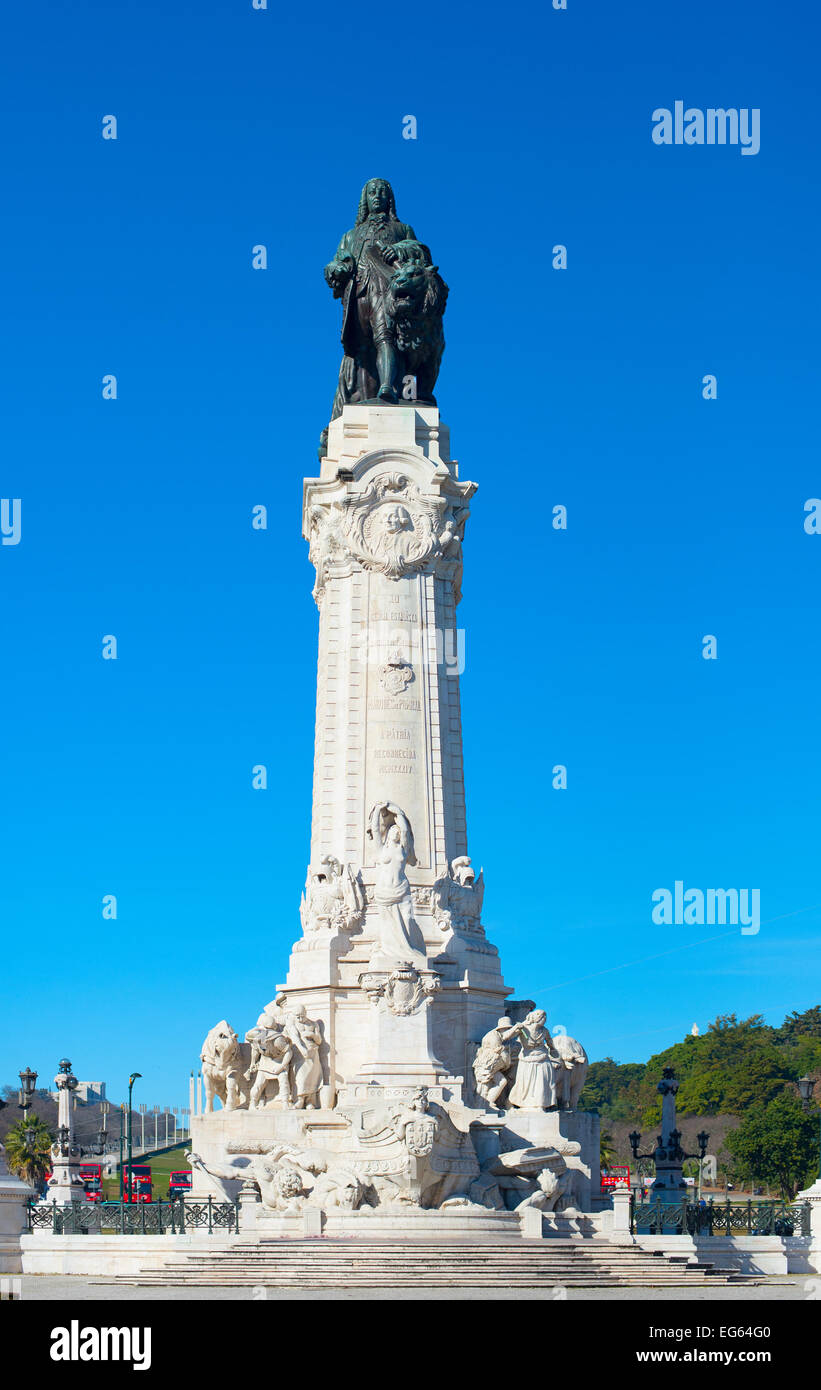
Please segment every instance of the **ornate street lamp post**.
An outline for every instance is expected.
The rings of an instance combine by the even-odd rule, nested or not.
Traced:
[[[21,1085],[19,1093],[19,1101],[18,1108],[20,1108],[25,1112],[30,1108],[38,1075],[38,1073],[28,1068],[18,1074],[20,1079]]]
[[[697,1195],[700,1203],[702,1194],[702,1183],[704,1164],[704,1160],[709,1140],[709,1133],[702,1131],[696,1136],[699,1147],[699,1161],[698,1180]]]
[[[31,1106],[38,1074],[27,1067],[26,1069],[18,1074],[21,1082],[18,1107],[23,1110],[23,1117],[24,1127],[23,1131],[26,1149],[27,1153],[32,1154],[33,1152],[36,1129],[28,1120],[28,1112]]]
[[[806,1075],[798,1080],[798,1085],[804,1110],[809,1114],[810,1108],[810,1102],[815,1085],[815,1080]],[[821,1182],[821,1121],[820,1119],[819,1142],[819,1166],[817,1180]]]
[[[132,1164],[133,1160],[132,1125],[132,1092],[134,1083],[137,1079],[141,1079],[141,1073],[135,1073],[130,1074],[128,1088],[127,1140],[128,1146],[128,1177],[126,1198],[130,1203],[133,1199],[133,1187]]]

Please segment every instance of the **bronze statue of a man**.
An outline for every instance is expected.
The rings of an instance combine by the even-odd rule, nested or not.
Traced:
[[[448,292],[426,246],[417,241],[413,228],[397,219],[393,190],[387,180],[371,178],[362,190],[355,226],[343,236],[333,260],[325,267],[324,275],[336,298],[342,298],[344,311],[342,335],[344,354],[332,415],[335,419],[347,403],[370,400],[397,403],[403,376],[412,375],[418,387],[409,398],[431,399],[444,345],[441,322]]]

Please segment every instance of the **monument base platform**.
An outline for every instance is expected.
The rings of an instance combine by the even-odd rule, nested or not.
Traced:
[[[517,1238],[521,1232],[521,1221],[514,1212],[494,1212],[477,1208],[424,1209],[409,1207],[402,1211],[381,1212],[377,1209],[367,1208],[345,1213],[316,1212],[317,1221],[313,1224],[303,1216],[277,1217],[258,1207],[256,1217],[240,1223],[242,1236],[261,1241],[284,1239],[293,1240],[311,1236],[360,1242],[379,1241],[464,1241]]]
[[[438,1238],[461,1230],[497,1232],[527,1215],[529,1235],[560,1229],[568,1235],[590,1234],[593,1228],[577,1219],[601,1206],[598,1115],[568,1110],[490,1110],[462,1105],[443,1087],[423,1098],[408,1087],[354,1086],[333,1110],[284,1108],[219,1110],[192,1118],[192,1199],[240,1200],[242,1230],[270,1234],[406,1233],[431,1230]]]

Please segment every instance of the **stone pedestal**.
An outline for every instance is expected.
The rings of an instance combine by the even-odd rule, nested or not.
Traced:
[[[532,1206],[522,1211],[521,1220],[521,1233],[524,1238],[541,1240],[543,1236],[543,1213]]]
[[[77,1201],[85,1201],[85,1188],[79,1176],[80,1149],[72,1145],[67,1154],[52,1153],[52,1176],[49,1180],[46,1194],[44,1200],[49,1204],[56,1202],[62,1205]]]
[[[35,1194],[32,1188],[9,1173],[4,1148],[0,1144],[0,1274],[18,1274],[22,1271],[20,1242],[26,1230],[26,1205]]]
[[[617,1244],[632,1245],[636,1243],[630,1227],[631,1195],[629,1191],[623,1188],[614,1188],[612,1199],[613,1218],[609,1228],[609,1238],[612,1243]]]
[[[419,971],[406,961],[392,970],[370,971],[360,977],[360,985],[368,996],[370,1005],[368,1031],[363,1050],[365,1057],[354,1080],[393,1086],[436,1086],[448,1075],[447,1068],[434,1055],[431,1007],[441,981],[433,971]]]

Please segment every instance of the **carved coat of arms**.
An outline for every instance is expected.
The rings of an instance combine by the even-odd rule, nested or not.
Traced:
[[[387,976],[378,972],[363,974],[360,978],[360,984],[366,992],[371,1003],[378,1008],[385,1008],[398,1017],[408,1016],[414,1013],[422,1006],[430,1002],[431,995],[441,986],[437,975],[422,976],[410,963],[404,963]]]
[[[436,1120],[433,1116],[425,1114],[413,1119],[408,1120],[404,1127],[404,1142],[408,1154],[413,1157],[424,1157],[432,1152],[436,1139],[439,1126]]]
[[[412,667],[398,655],[391,656],[385,665],[380,669],[379,678],[383,689],[392,696],[400,696],[415,677]]]

